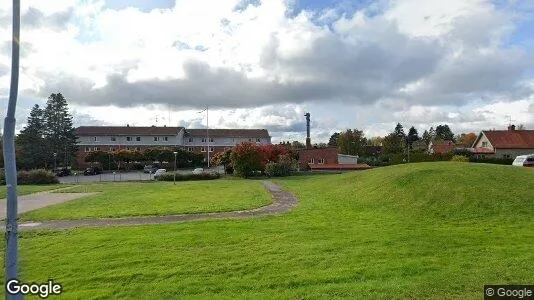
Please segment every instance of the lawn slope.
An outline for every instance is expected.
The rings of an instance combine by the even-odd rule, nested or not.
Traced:
[[[199,181],[179,182],[175,184],[171,182],[139,182],[111,183],[82,185],[59,191],[63,192],[96,192],[97,194],[81,198],[22,214],[21,219],[26,220],[82,219],[94,218],[163,215],[241,210],[255,208],[269,204],[272,199],[259,182],[255,182],[240,180],[217,180],[215,181]]]
[[[534,189],[534,170],[490,165],[445,162],[403,165],[337,175],[297,176],[276,181],[300,198],[299,206],[288,214],[243,220],[222,220],[150,226],[35,232],[23,232],[20,245],[22,278],[26,281],[43,281],[52,277],[64,285],[64,298],[121,298],[158,299],[191,298],[212,299],[216,298],[281,299],[385,298],[480,299],[484,283],[534,283],[534,215]]]

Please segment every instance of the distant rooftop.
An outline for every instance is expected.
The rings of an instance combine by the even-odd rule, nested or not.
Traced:
[[[76,135],[81,136],[93,136],[112,135],[116,136],[127,135],[176,135],[179,131],[185,129],[182,127],[158,127],[154,126],[146,127],[122,126],[81,126],[76,129]]]

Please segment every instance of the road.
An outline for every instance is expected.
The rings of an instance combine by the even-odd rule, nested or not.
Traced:
[[[83,173],[76,175],[66,176],[58,178],[61,183],[75,183],[98,182],[126,181],[135,181],[139,180],[143,181],[148,180],[153,180],[153,174],[144,173],[140,171],[135,172],[113,173],[108,173],[96,175],[84,176]],[[182,169],[177,171],[177,173],[184,174],[190,174],[193,169],[186,170]],[[223,172],[222,168],[214,168],[209,171],[218,172]]]

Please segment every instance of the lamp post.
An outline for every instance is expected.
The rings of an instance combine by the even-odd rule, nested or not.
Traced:
[[[56,152],[55,152],[53,153],[54,161],[54,165],[53,169],[55,173],[57,168],[56,162],[57,154]]]
[[[177,151],[175,151],[173,152],[175,160],[174,163],[174,167],[173,180],[173,184],[175,184],[176,180],[176,175],[177,159]]]

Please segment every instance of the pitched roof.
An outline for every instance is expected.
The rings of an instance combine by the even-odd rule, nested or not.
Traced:
[[[483,134],[487,137],[491,144],[494,148],[503,149],[534,149],[534,130],[493,130],[491,131],[483,131]]]
[[[185,129],[182,127],[157,127],[155,126],[147,127],[119,126],[83,126],[76,128],[76,135],[81,136],[93,136],[112,135],[116,136],[127,135],[177,135],[180,130]]]
[[[453,151],[456,147],[456,145],[451,141],[443,141],[445,142],[440,142],[432,143],[432,150],[437,154],[444,154]]]
[[[473,148],[472,149],[472,153],[475,154],[493,154],[494,152],[495,151],[487,148],[479,147],[475,147]]]
[[[266,129],[209,129],[209,137],[226,137],[247,138],[269,138],[270,136]],[[206,133],[206,129],[186,129],[185,136],[200,136],[205,137],[207,132]]]

